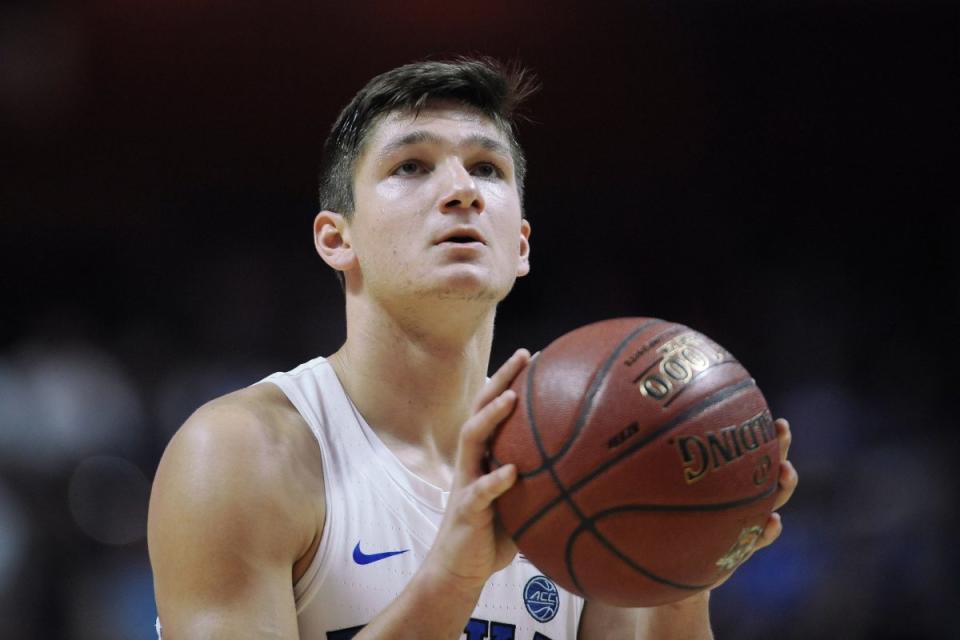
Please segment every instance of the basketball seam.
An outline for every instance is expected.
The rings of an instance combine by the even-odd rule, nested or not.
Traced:
[[[625,347],[632,339],[651,326],[655,326],[664,321],[657,319],[652,319],[643,323],[627,335],[617,346],[607,359],[603,366],[595,373],[590,385],[585,403],[581,407],[581,413],[574,428],[574,432],[568,439],[565,447],[554,456],[547,456],[539,431],[533,411],[532,391],[536,363],[532,362],[530,371],[527,379],[528,423],[536,445],[540,453],[542,464],[549,472],[560,493],[559,499],[565,500],[583,525],[585,517],[560,479],[554,468],[554,462],[564,455],[566,451],[575,441],[586,420],[584,416],[588,413],[592,405],[593,399],[599,389],[605,374]]]
[[[573,431],[564,444],[556,454],[551,456],[546,454],[538,441],[538,448],[541,453],[542,462],[540,466],[530,471],[519,473],[519,477],[525,479],[539,474],[547,470],[558,460],[563,457],[576,441],[586,421],[586,416],[592,407],[593,400],[606,373],[627,344],[634,338],[648,328],[665,322],[659,319],[650,319],[629,333],[618,345],[601,368],[594,373],[588,392],[579,408],[580,410]],[[536,419],[533,413],[533,385],[536,362],[531,363],[525,386],[527,420],[536,441],[539,434],[536,424]],[[645,347],[654,344],[670,329],[654,337]]]
[[[600,543],[632,569],[652,580],[678,589],[695,591],[704,589],[710,586],[709,584],[699,585],[691,585],[675,582],[658,575],[640,565],[624,554],[604,537],[598,533],[591,522],[588,527],[579,527],[568,539],[566,551],[566,558],[567,568],[576,587],[582,593],[586,593],[574,572],[572,555],[575,543],[579,536],[588,530],[597,538]]]
[[[773,494],[779,484],[775,479],[769,487],[760,493],[750,497],[724,503],[716,503],[705,505],[622,505],[602,511],[588,518],[589,523],[585,521],[569,536],[565,557],[568,571],[574,583],[580,591],[584,591],[575,574],[572,555],[576,539],[583,533],[589,530],[599,542],[631,568],[652,580],[681,590],[699,590],[707,588],[710,584],[696,585],[676,582],[658,575],[641,565],[625,554],[597,530],[594,525],[596,521],[620,512],[651,511],[685,512],[706,511],[715,511],[736,508],[749,505],[766,498]]]
[[[719,503],[691,504],[627,504],[609,508],[594,515],[591,519],[597,519],[623,511],[641,511],[650,512],[654,511],[671,512],[694,512],[727,510],[749,505],[772,495],[779,484],[778,480],[772,481],[769,487],[757,494],[731,501]]]
[[[573,432],[568,438],[564,445],[551,460],[551,463],[563,457],[577,440],[592,410],[595,397],[606,378],[606,374],[631,340],[647,329],[664,322],[658,319],[652,319],[639,326],[629,334],[620,342],[601,367],[594,375],[576,421]],[[661,339],[663,333],[668,333],[670,329],[654,337],[651,342]]]
[[[600,465],[589,473],[571,484],[569,488],[563,488],[561,495],[554,498],[515,530],[512,536],[516,541],[531,527],[558,504],[567,498],[567,494],[576,492],[599,475],[625,458],[646,446],[680,423],[707,410],[714,405],[738,394],[742,391],[755,385],[755,381],[748,377],[726,386],[703,399],[700,403],[696,404],[662,424],[642,439],[637,441],[614,457]],[[535,431],[535,439],[542,454],[542,448]],[[554,476],[552,464],[549,468]],[[558,485],[562,488],[562,484],[557,480]]]
[[[665,409],[668,407],[688,389],[691,388],[694,381],[707,374],[715,371],[720,367],[730,364],[741,364],[735,359],[731,358],[731,359],[722,361],[696,374],[695,376],[691,377],[679,391],[663,405]]]

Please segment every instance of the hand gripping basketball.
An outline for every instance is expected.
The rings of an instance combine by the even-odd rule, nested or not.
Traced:
[[[751,557],[755,553],[773,543],[782,533],[783,527],[780,515],[777,511],[783,507],[791,498],[798,485],[799,477],[795,468],[788,459],[788,451],[792,438],[789,424],[787,420],[782,418],[775,421],[781,456],[780,461],[780,471],[778,483],[778,489],[773,507],[774,511],[763,528],[763,532],[747,558]],[[728,579],[729,575],[713,586],[718,586]]]
[[[720,583],[759,546],[768,545],[779,533],[779,517],[770,514],[790,497],[796,474],[784,459],[781,442],[789,443],[789,430],[774,423],[763,395],[749,373],[728,351],[706,336],[683,325],[654,318],[618,318],[580,327],[549,344],[513,382],[518,395],[517,407],[498,432],[491,446],[492,465],[516,465],[517,481],[496,503],[497,514],[525,556],[551,579],[571,591],[614,606],[643,607],[675,602]]]
[[[458,583],[468,590],[479,590],[491,575],[508,564],[516,554],[516,547],[510,538],[497,523],[492,506],[493,502],[513,485],[516,479],[516,467],[507,464],[487,473],[484,462],[489,438],[495,429],[513,410],[517,394],[508,387],[515,377],[529,363],[530,353],[521,349],[505,362],[483,388],[474,403],[474,412],[461,429],[455,466],[454,482],[446,512],[435,542],[427,559],[427,565],[443,575],[443,579]]]

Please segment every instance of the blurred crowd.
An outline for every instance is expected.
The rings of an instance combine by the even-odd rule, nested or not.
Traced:
[[[33,335],[0,354],[0,617],[0,637],[13,639],[46,638],[151,638],[155,609],[145,541],[147,508],[152,476],[165,443],[184,419],[204,400],[256,380],[240,371],[225,371],[215,363],[190,363],[186,353],[181,367],[145,380],[109,346],[73,337]]]

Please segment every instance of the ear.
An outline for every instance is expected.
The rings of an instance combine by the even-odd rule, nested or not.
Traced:
[[[530,270],[530,264],[529,260],[530,250],[530,244],[529,240],[531,231],[530,223],[526,219],[522,219],[520,230],[519,259],[517,271],[517,276],[520,277],[527,275]]]
[[[320,256],[329,266],[338,271],[344,272],[357,267],[357,259],[350,242],[350,234],[346,219],[340,214],[325,210],[318,213],[314,221],[313,233],[316,250]]]

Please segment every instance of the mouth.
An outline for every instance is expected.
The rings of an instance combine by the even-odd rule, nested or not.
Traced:
[[[486,245],[485,239],[479,231],[472,227],[461,226],[463,227],[456,227],[447,231],[439,238],[435,244],[442,244],[447,243],[464,245],[475,244]]]

